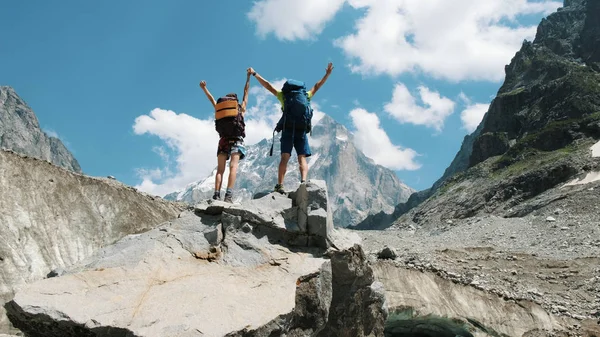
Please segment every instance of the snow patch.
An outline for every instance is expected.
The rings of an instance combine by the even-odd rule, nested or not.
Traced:
[[[309,136],[309,144],[311,148],[318,148],[322,146],[323,144],[323,138],[314,138],[311,136]]]
[[[336,136],[336,139],[342,141],[346,141],[348,140],[348,136],[346,135],[340,135]]]
[[[592,172],[589,172],[584,179],[575,179],[567,184],[563,185],[563,187],[568,186],[583,185],[591,183],[596,181],[600,181],[600,171],[596,171]]]
[[[595,157],[600,157],[600,141],[599,141],[590,148],[592,152],[592,157],[597,158]]]

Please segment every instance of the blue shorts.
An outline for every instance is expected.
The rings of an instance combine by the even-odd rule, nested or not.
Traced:
[[[311,152],[310,147],[308,142],[308,138],[306,133],[302,131],[296,130],[293,133],[292,130],[283,130],[281,137],[281,154],[286,153],[291,154],[293,147],[296,151],[297,155],[303,155],[307,157],[311,157]],[[292,132],[293,134],[293,140],[292,137]]]
[[[222,154],[226,154],[229,161],[230,155],[234,153],[239,153],[239,160],[243,160],[246,155],[246,150],[242,139],[236,139],[220,138],[219,143],[217,151],[217,155]]]

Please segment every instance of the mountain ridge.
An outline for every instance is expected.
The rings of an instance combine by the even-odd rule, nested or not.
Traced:
[[[314,128],[309,140],[313,155],[307,159],[309,167],[308,179],[323,179],[330,188],[336,226],[347,227],[357,223],[370,214],[381,211],[392,212],[394,205],[407,199],[414,190],[400,181],[395,172],[376,164],[354,145],[352,133],[344,126],[338,123],[327,114],[314,124]],[[256,194],[271,191],[276,182],[279,159],[279,143],[276,139],[273,157],[268,156],[271,140],[264,139],[258,143],[247,147],[247,157],[240,162],[234,192],[234,202],[252,199]],[[189,185],[182,190],[167,194],[163,198],[170,200],[184,201],[192,204],[211,197],[214,189],[214,177],[216,173],[215,168],[211,175]],[[284,183],[285,190],[293,190],[299,186],[299,172],[297,166],[297,157],[294,152],[290,160]],[[224,187],[227,180],[228,168],[224,175]]]
[[[534,41],[525,41],[505,68],[506,78],[477,129],[472,134],[465,136],[460,149],[442,177],[435,182],[430,188],[412,195],[408,202],[397,205],[393,214],[378,214],[365,219],[355,227],[361,229],[387,228],[394,222],[407,222],[411,213],[420,223],[428,221],[423,215],[447,202],[449,213],[463,217],[474,215],[481,211],[494,212],[504,208],[504,203],[511,200],[506,207],[532,198],[569,180],[586,174],[596,167],[595,159],[589,155],[588,149],[600,135],[600,54],[597,49],[597,43],[600,39],[600,6],[597,1],[577,0],[566,0],[563,7],[540,21]],[[458,186],[477,189],[478,201],[469,200],[467,210],[455,211],[465,207],[456,205],[456,200],[464,200],[451,191]],[[496,179],[484,179],[488,175],[492,177],[502,176],[505,184],[499,187]],[[474,185],[466,184],[468,180],[480,182]],[[543,179],[544,174],[551,174],[551,179]],[[504,193],[503,188],[514,192]],[[443,198],[434,200],[445,193]]]

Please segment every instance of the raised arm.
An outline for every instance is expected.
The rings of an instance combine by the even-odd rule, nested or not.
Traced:
[[[330,62],[327,67],[326,69],[326,73],[322,79],[316,83],[310,91],[311,91],[313,96],[320,88],[326,81],[331,73],[333,69],[333,66],[331,62]]]
[[[206,95],[209,100],[213,105],[214,108],[217,104],[214,98],[211,94],[206,87],[206,83],[205,81],[201,81],[200,84],[200,86]]]
[[[256,73],[253,68],[250,68],[249,70],[252,75],[255,76],[255,77],[262,86],[274,95],[277,96],[277,90],[273,87],[271,83],[270,83],[259,75],[259,74]]]
[[[249,86],[250,82],[250,77],[252,73],[253,73],[252,68],[248,68],[247,71],[247,77],[244,89],[242,102],[241,106],[242,110],[242,114],[244,114],[246,111],[247,102]]]

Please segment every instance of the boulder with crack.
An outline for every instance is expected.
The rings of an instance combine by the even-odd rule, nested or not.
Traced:
[[[145,233],[127,236],[113,245],[103,248],[93,256],[63,271],[62,275],[39,281],[20,291],[6,307],[11,322],[29,336],[236,336],[362,336],[383,336],[383,326],[387,313],[381,285],[374,282],[372,270],[367,266],[362,249],[345,231],[330,233],[330,245],[344,249],[331,248],[326,251],[318,244],[311,246],[310,234],[301,231],[298,225],[298,207],[293,200],[275,193],[242,205],[213,202],[200,204],[194,211],[184,212],[179,217]],[[326,193],[317,191],[314,195],[326,196],[318,202],[309,197],[308,203],[317,206],[327,202]]]

